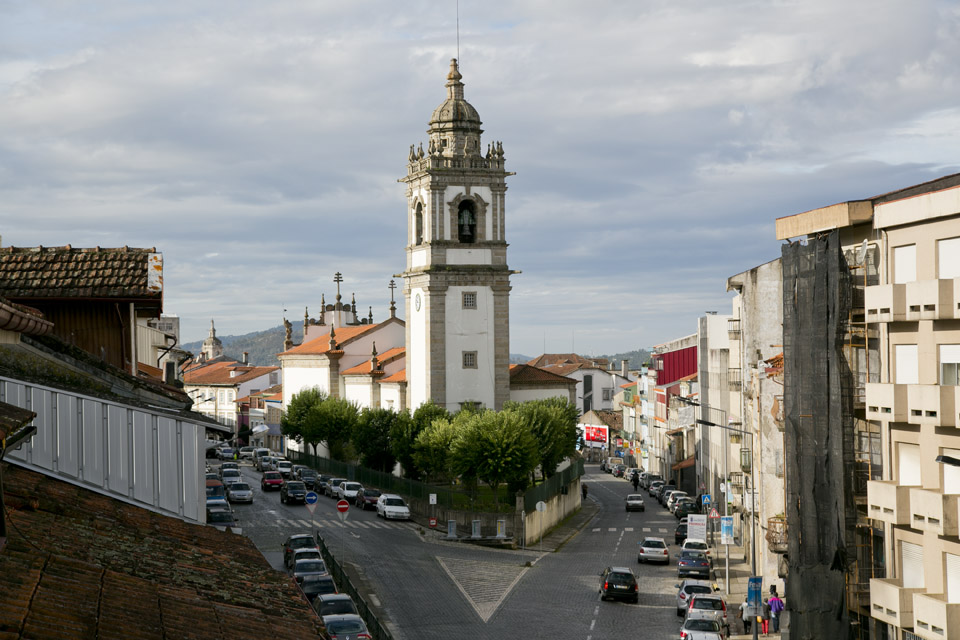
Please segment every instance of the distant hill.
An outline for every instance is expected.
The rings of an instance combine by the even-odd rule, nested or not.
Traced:
[[[284,330],[282,324],[266,330],[240,335],[218,336],[223,343],[225,355],[233,360],[241,361],[243,351],[249,352],[249,363],[262,366],[275,366],[279,364],[275,354],[283,352]],[[631,370],[639,369],[642,364],[649,361],[650,353],[643,349],[611,355],[587,356],[607,358],[619,368],[619,362],[624,359],[628,359],[628,366]],[[299,344],[302,339],[303,329],[303,321],[291,321],[294,344]],[[516,364],[525,363],[536,357],[517,353],[510,353],[510,362]],[[201,351],[202,340],[183,344],[183,348],[196,354]]]

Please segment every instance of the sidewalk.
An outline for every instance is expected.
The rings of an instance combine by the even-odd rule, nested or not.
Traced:
[[[715,559],[715,580],[727,604],[731,635],[728,640],[752,640],[753,633],[742,635],[742,623],[739,619],[739,606],[745,600],[747,595],[749,578],[752,574],[750,563],[746,558],[744,547],[740,545],[731,545],[727,547],[717,545],[711,548]],[[729,549],[730,556],[729,569],[729,595],[725,586],[726,567],[724,557],[724,549]],[[774,638],[778,640],[781,636],[780,632],[774,633],[771,626],[771,632],[766,635],[758,632],[758,637]],[[762,597],[767,597],[769,585],[764,584]]]

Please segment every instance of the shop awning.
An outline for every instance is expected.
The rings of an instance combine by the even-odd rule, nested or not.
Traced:
[[[690,467],[695,465],[696,461],[696,455],[687,458],[681,461],[676,464],[672,465],[672,470],[679,470]]]
[[[685,428],[681,427],[676,429],[666,431],[665,435],[668,436],[673,436],[681,434],[684,432],[684,429]]]

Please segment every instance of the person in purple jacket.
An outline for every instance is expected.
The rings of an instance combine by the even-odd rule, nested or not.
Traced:
[[[774,633],[779,632],[780,626],[780,617],[784,607],[783,601],[775,594],[769,598],[770,616]]]

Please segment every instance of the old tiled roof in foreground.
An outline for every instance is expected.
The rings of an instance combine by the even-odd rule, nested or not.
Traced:
[[[162,299],[162,280],[159,273],[150,275],[161,267],[150,257],[158,255],[155,249],[124,248],[73,248],[69,245],[61,247],[0,247],[0,294],[13,299],[78,298],[113,299]]]
[[[566,385],[576,385],[577,381],[542,368],[524,364],[511,364],[509,370],[511,383],[540,384],[549,386]]]
[[[6,506],[9,512],[7,545],[0,555],[0,639],[24,637],[40,639],[103,638],[129,639],[176,638],[279,640],[323,637],[321,623],[290,577],[272,569],[249,538],[154,513],[10,464],[2,465]]]

